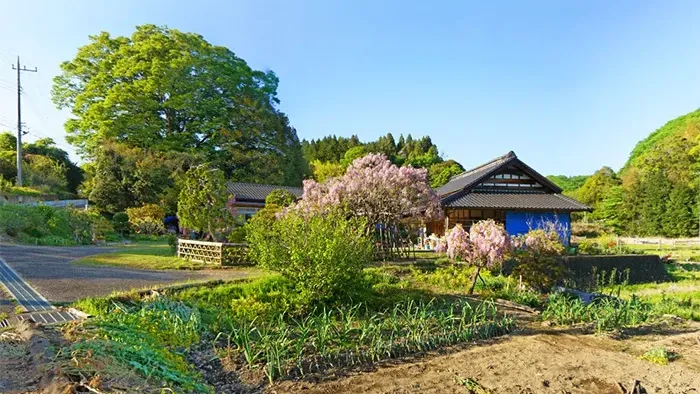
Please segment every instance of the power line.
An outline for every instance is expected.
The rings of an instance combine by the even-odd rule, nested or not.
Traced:
[[[21,112],[21,94],[22,90],[21,85],[21,72],[38,72],[36,66],[33,70],[25,68],[27,66],[21,66],[19,55],[17,58],[17,66],[12,65],[12,69],[17,70],[17,149],[17,171],[16,186],[22,186],[22,144],[21,140],[23,135],[22,131]]]

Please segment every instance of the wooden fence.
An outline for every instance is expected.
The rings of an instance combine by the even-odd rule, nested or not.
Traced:
[[[177,256],[188,260],[210,264],[223,265],[236,265],[249,264],[248,253],[248,249],[246,244],[199,241],[183,239],[178,239],[177,246]]]
[[[657,237],[655,238],[651,237],[647,238],[625,237],[619,237],[618,242],[623,245],[658,245],[660,248],[664,246],[700,246],[700,238],[663,238]]]

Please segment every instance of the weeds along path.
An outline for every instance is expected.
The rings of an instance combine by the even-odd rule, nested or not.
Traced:
[[[689,323],[682,327],[674,327],[622,340],[616,340],[606,336],[582,335],[570,330],[558,330],[534,326],[503,338],[482,341],[468,349],[447,355],[438,356],[408,363],[381,367],[375,370],[328,377],[317,383],[287,381],[270,388],[268,392],[289,393],[303,392],[313,394],[371,393],[468,393],[471,385],[484,390],[475,392],[516,394],[548,392],[587,393],[619,393],[618,382],[627,387],[637,378],[649,392],[664,393],[695,393],[700,384],[700,324]],[[667,345],[680,354],[680,358],[666,366],[656,365],[637,358],[646,351],[658,345]]]

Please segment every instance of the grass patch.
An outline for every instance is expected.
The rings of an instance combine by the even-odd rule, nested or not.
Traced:
[[[651,362],[660,365],[666,365],[670,362],[678,358],[677,353],[670,351],[663,347],[656,347],[644,353],[639,359]]]
[[[670,255],[673,260],[684,262],[687,261],[693,261],[697,262],[700,261],[700,246],[676,245],[663,245],[659,246],[658,244],[646,244],[644,245],[626,245],[626,248],[636,252],[648,254],[656,254],[662,257]]]
[[[396,266],[388,265],[380,267],[377,272],[398,277],[403,287],[415,287],[441,294],[454,294],[467,295],[474,269],[463,265],[449,263],[445,264],[428,264],[421,262],[412,265],[402,265]],[[497,272],[482,271],[475,287],[475,292],[483,298],[492,300],[502,299],[536,308],[541,307],[543,298],[539,293],[526,289],[521,288],[515,278],[502,275]]]
[[[155,242],[120,246],[119,251],[89,256],[74,261],[73,264],[86,265],[111,266],[157,270],[174,269],[197,270],[207,268],[218,268],[218,266],[190,261],[179,258],[175,256],[169,245]]]
[[[658,283],[648,283],[629,285],[622,285],[615,287],[608,287],[603,290],[607,292],[618,292],[623,299],[630,299],[633,295],[653,306],[656,314],[670,314],[691,320],[700,321],[700,264],[692,263],[673,263],[665,266],[669,275],[673,281]]]

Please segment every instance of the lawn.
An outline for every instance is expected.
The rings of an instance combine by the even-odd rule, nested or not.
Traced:
[[[642,245],[625,245],[625,247],[636,252],[642,252],[646,254],[656,254],[662,257],[668,256],[672,259],[678,261],[691,261],[700,262],[700,246],[676,245],[663,245],[659,246],[658,244],[646,244]]]
[[[118,251],[114,252],[94,255],[85,257],[74,261],[74,264],[106,266],[113,266],[130,268],[160,270],[171,269],[178,269],[197,270],[207,268],[218,268],[218,266],[190,261],[179,258],[175,256],[170,246],[166,243],[149,242],[129,245],[118,246]]]

